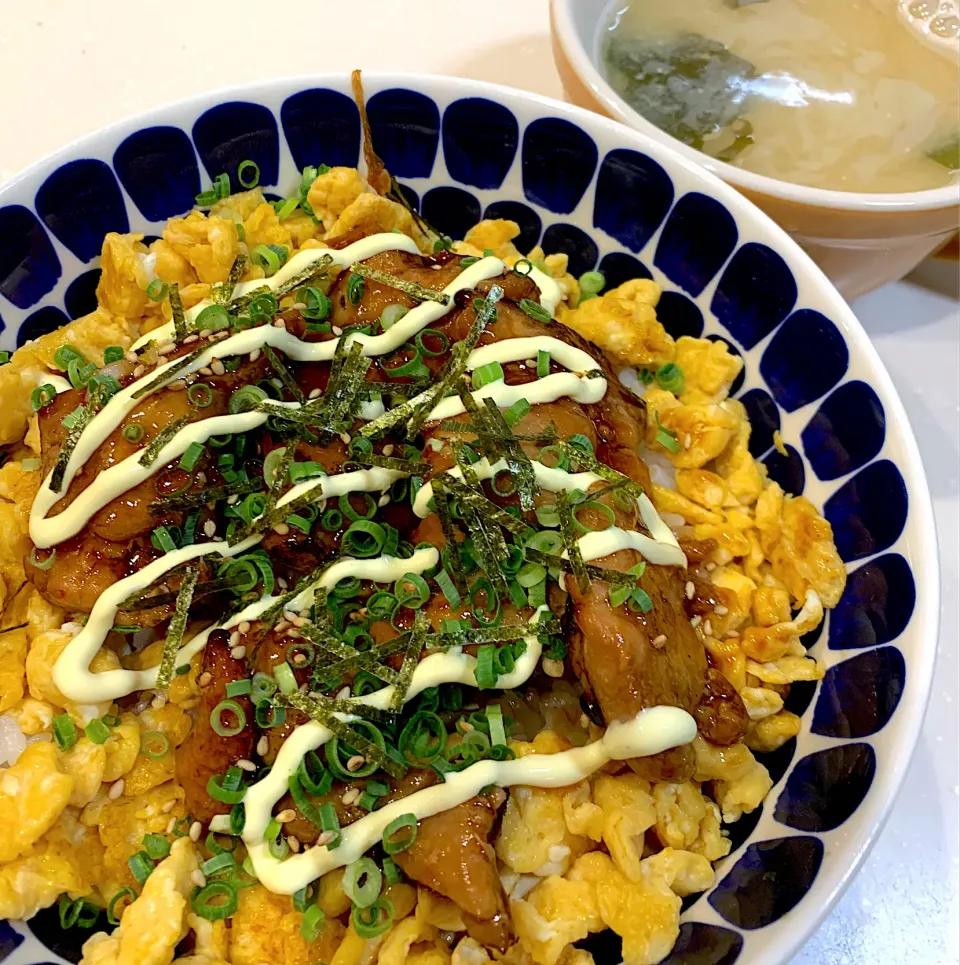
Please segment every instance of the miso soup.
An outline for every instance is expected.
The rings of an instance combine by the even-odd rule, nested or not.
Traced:
[[[957,182],[960,169],[960,71],[954,49],[935,49],[897,15],[896,0],[769,0],[737,4],[737,0],[621,0],[614,5],[601,40],[601,60],[609,83],[635,110],[664,131],[711,156],[755,173],[807,186],[844,191],[905,192],[937,188]]]

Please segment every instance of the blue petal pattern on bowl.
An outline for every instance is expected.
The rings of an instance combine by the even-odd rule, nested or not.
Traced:
[[[875,558],[849,574],[847,584],[838,606],[831,614],[828,646],[834,650],[860,649],[894,641],[904,632],[912,616],[916,599],[916,587],[910,566],[901,554],[892,553]]]
[[[861,562],[828,624],[802,640],[829,664],[824,682],[793,684],[784,707],[804,718],[804,731],[775,751],[757,755],[776,783],[766,805],[730,827],[734,853],[721,865],[707,905],[691,895],[670,965],[728,965],[751,956],[755,935],[773,935],[830,862],[829,834],[872,798],[874,780],[889,763],[877,738],[894,716],[907,687],[907,660],[898,645],[918,610],[920,594],[903,538],[911,502],[891,445],[891,427],[868,367],[852,363],[837,304],[823,297],[811,270],[791,268],[765,224],[698,190],[704,184],[656,147],[636,150],[637,140],[625,130],[608,128],[602,136],[510,93],[480,87],[483,96],[465,96],[465,87],[430,78],[417,89],[368,83],[368,112],[378,152],[412,204],[446,232],[457,237],[481,217],[512,219],[520,225],[519,249],[566,253],[574,274],[599,266],[613,286],[632,278],[654,278],[664,288],[657,312],[670,334],[722,338],[746,365],[734,388],[752,419],[750,450],[789,493],[807,492],[825,510],[845,562]],[[209,179],[225,171],[237,189],[236,166],[247,157],[260,166],[261,182],[285,196],[298,190],[300,169],[310,164],[356,165],[360,152],[360,119],[345,78],[315,86],[278,83],[257,102],[225,99],[160,111],[143,128],[130,124],[90,139],[77,153],[41,167],[26,187],[0,190],[0,282],[7,349],[43,334],[94,307],[101,239],[106,231],[142,231],[148,244],[166,218],[185,212]],[[34,920],[34,929],[54,951],[77,960],[77,934],[61,936],[55,909]],[[619,961],[620,940],[608,932],[587,939],[601,965]],[[27,929],[0,923],[0,962],[21,944]],[[29,936],[32,963],[51,955]],[[775,430],[783,431],[787,457],[772,447]],[[809,748],[809,731],[834,745]],[[767,840],[782,832],[784,823],[805,834]],[[733,927],[694,920],[710,912]]]

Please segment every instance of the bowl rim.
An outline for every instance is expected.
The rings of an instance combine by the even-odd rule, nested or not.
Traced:
[[[907,489],[916,547],[910,547],[911,566],[925,578],[917,581],[916,605],[911,620],[911,639],[915,640],[908,679],[898,708],[899,754],[888,754],[888,766],[878,771],[861,811],[866,817],[843,837],[844,851],[849,850],[849,861],[820,865],[815,886],[825,881],[828,895],[821,904],[802,903],[786,917],[768,926],[779,931],[776,952],[766,954],[764,965],[786,965],[818,928],[853,880],[889,818],[919,739],[929,702],[938,647],[941,596],[939,554],[932,500],[920,452],[906,411],[890,376],[866,332],[845,300],[808,254],[758,206],[695,159],[662,140],[584,108],[535,93],[495,83],[428,73],[364,71],[365,85],[377,91],[408,86],[424,92],[439,88],[451,98],[487,95],[502,102],[520,101],[538,106],[545,116],[561,116],[589,131],[598,130],[652,156],[667,168],[678,167],[702,183],[703,189],[734,212],[765,231],[767,243],[791,260],[791,270],[805,273],[850,347],[856,350],[870,369],[871,384],[883,403],[889,431],[894,430],[907,458],[898,466]],[[306,89],[329,86],[350,90],[348,71],[286,76],[222,87],[163,104],[96,129],[39,160],[0,185],[0,206],[10,203],[19,186],[37,182],[62,163],[84,156],[100,140],[120,139],[161,120],[171,124],[173,111],[197,112],[245,96],[287,96]]]
[[[960,183],[915,192],[848,192],[802,185],[755,173],[709,157],[663,131],[642,116],[617,94],[604,77],[574,24],[572,16],[573,5],[582,0],[550,0],[552,33],[579,78],[612,117],[632,128],[670,146],[685,157],[695,161],[715,175],[743,190],[802,205],[851,211],[890,214],[903,212],[912,213],[960,206]],[[608,10],[612,4],[606,0],[603,10]]]

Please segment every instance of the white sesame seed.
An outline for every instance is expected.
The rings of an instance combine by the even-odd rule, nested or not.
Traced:
[[[320,846],[325,846],[336,839],[336,833],[332,831],[323,831],[317,839],[317,844]]]
[[[665,645],[667,641],[667,638],[665,634],[660,634],[651,641],[651,645],[656,649],[662,649]]]
[[[362,755],[355,755],[348,760],[346,766],[348,771],[354,772],[360,769],[365,764],[366,760]]]
[[[230,336],[230,331],[226,330],[222,330],[215,333],[211,336],[211,341],[218,341],[226,338]]]
[[[252,351],[249,355],[249,361],[254,362],[258,360],[261,354],[261,350],[259,348]]]
[[[695,592],[695,586],[693,581],[687,581],[685,585],[685,595],[688,600],[692,600]]]
[[[684,448],[688,450],[692,447],[692,442],[693,442],[691,434],[686,434],[684,438]]]
[[[203,329],[198,332],[199,338],[209,338],[213,331],[209,329]]]
[[[719,616],[723,616],[729,613],[728,608],[722,605],[716,605],[714,608],[714,613]]]
[[[273,327],[280,329],[286,329],[285,321],[279,318],[273,322]]]
[[[564,667],[563,661],[549,658],[542,659],[542,670],[549,676],[555,678],[563,677]]]
[[[393,444],[388,444],[383,447],[383,455],[388,457],[393,454],[395,448]]]
[[[349,698],[351,691],[349,686],[345,686],[338,692],[337,697],[342,700]]]
[[[333,334],[337,336],[342,335],[343,331],[340,327],[336,326],[332,326],[331,329]]]
[[[221,376],[225,374],[225,368],[224,364],[221,360],[217,359],[212,362],[210,367],[214,375]]]
[[[173,391],[181,391],[186,389],[187,385],[185,379],[178,379],[168,384],[167,388]]]
[[[173,832],[177,822],[177,818],[175,816],[170,818],[166,827],[165,833],[169,834]]]
[[[157,348],[157,355],[165,355],[170,354],[175,351],[177,347],[175,343],[169,342],[162,345]]]
[[[703,629],[704,633],[708,636],[713,636],[713,629],[711,621],[708,619],[706,619],[703,624]]]
[[[269,751],[269,741],[266,736],[262,736],[258,741],[256,749],[258,755],[262,757]]]
[[[299,666],[302,666],[306,661],[306,655],[302,653],[296,653],[293,657],[293,662]]]
[[[284,590],[288,588],[288,581],[282,577],[277,577],[277,583],[280,588]]]
[[[740,638],[740,633],[736,630],[728,630],[726,634],[727,638]]]
[[[234,505],[238,502],[239,498],[239,494],[233,494],[228,497],[227,502],[228,505]]]
[[[189,335],[183,340],[183,344],[191,344],[199,340],[199,337],[196,333]]]
[[[203,531],[205,536],[212,538],[216,533],[216,522],[213,520],[207,520],[204,524]]]
[[[349,806],[356,803],[359,799],[361,795],[359,789],[351,787],[345,791],[342,797],[342,803]]]
[[[349,445],[351,441],[351,437],[349,433],[343,432],[345,433],[341,433],[339,437],[345,445]]]
[[[195,869],[191,874],[191,882],[198,887],[203,888],[206,883],[206,879],[203,873],[199,869]]]
[[[378,506],[383,507],[387,506],[391,501],[391,497],[387,494],[383,494],[378,501]]]
[[[230,648],[234,648],[240,644],[241,637],[240,632],[235,630],[231,633],[229,641]]]
[[[172,799],[164,803],[160,810],[164,813],[169,813],[173,809],[176,804],[176,799]]]
[[[208,672],[203,672],[199,677],[198,682],[199,686],[203,687],[208,685],[212,680],[212,674]]]
[[[198,821],[194,821],[190,827],[189,834],[190,839],[195,842],[198,841],[202,831],[202,824]]]
[[[524,364],[529,367],[535,367],[536,365],[536,360],[532,359],[526,359],[525,361],[524,359]]]
[[[231,651],[231,655],[234,659],[239,660],[243,659],[246,655],[246,647],[241,645],[233,647]]]
[[[710,561],[705,564],[705,568],[708,572],[712,572],[716,567],[716,563]]]
[[[199,485],[204,486],[207,482],[207,477],[205,472],[201,471],[196,474],[196,479]]]
[[[241,634],[245,634],[249,633],[251,629],[251,625],[249,621],[242,621],[237,628]]]
[[[256,765],[252,762],[246,759],[241,759],[236,762],[236,766],[243,770],[248,772],[252,772],[256,770]]]
[[[138,378],[144,374],[146,370],[145,366],[139,363],[134,369],[133,373],[134,377]]]
[[[310,612],[309,608],[305,608],[298,611],[298,616],[305,621],[309,622]]]
[[[289,534],[290,530],[289,526],[285,523],[277,523],[273,528],[273,532],[280,536],[284,536]]]
[[[315,388],[309,391],[308,398],[310,399],[314,399],[318,398],[322,394],[320,388]]]
[[[298,853],[301,847],[301,843],[297,837],[293,835],[288,835],[286,839],[291,852],[294,853]]]
[[[109,799],[114,800],[120,797],[124,790],[125,782],[123,778],[121,778],[112,785],[108,794]]]
[[[139,361],[138,357],[135,353],[131,351],[127,351],[124,356],[124,359],[131,364],[135,364]]]
[[[697,614],[690,618],[690,623],[693,628],[697,628],[702,621],[701,615]]]
[[[276,820],[282,824],[291,822],[296,818],[296,814],[295,810],[291,808],[287,808],[276,815]]]
[[[298,618],[296,614],[289,610],[283,610],[283,618],[289,622],[295,624]]]
[[[285,631],[290,625],[287,621],[281,620],[277,622],[274,629],[277,633],[281,633]]]
[[[166,700],[163,696],[157,695],[151,702],[151,707],[157,710],[161,709],[165,706]]]
[[[590,720],[586,713],[581,713],[579,720],[580,727],[586,730],[589,726]]]
[[[200,375],[207,376],[212,376],[213,372],[212,368],[208,366],[205,366],[198,370]]]

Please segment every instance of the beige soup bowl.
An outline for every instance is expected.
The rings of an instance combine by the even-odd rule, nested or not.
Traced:
[[[610,0],[551,0],[551,27],[554,58],[569,101],[615,119],[671,147],[721,177],[769,214],[809,253],[848,300],[902,277],[929,255],[944,246],[957,231],[960,212],[960,187],[956,184],[933,190],[892,194],[844,192],[807,187],[755,174],[713,159],[666,134],[633,110],[607,83],[598,67],[599,35],[611,7]]]

